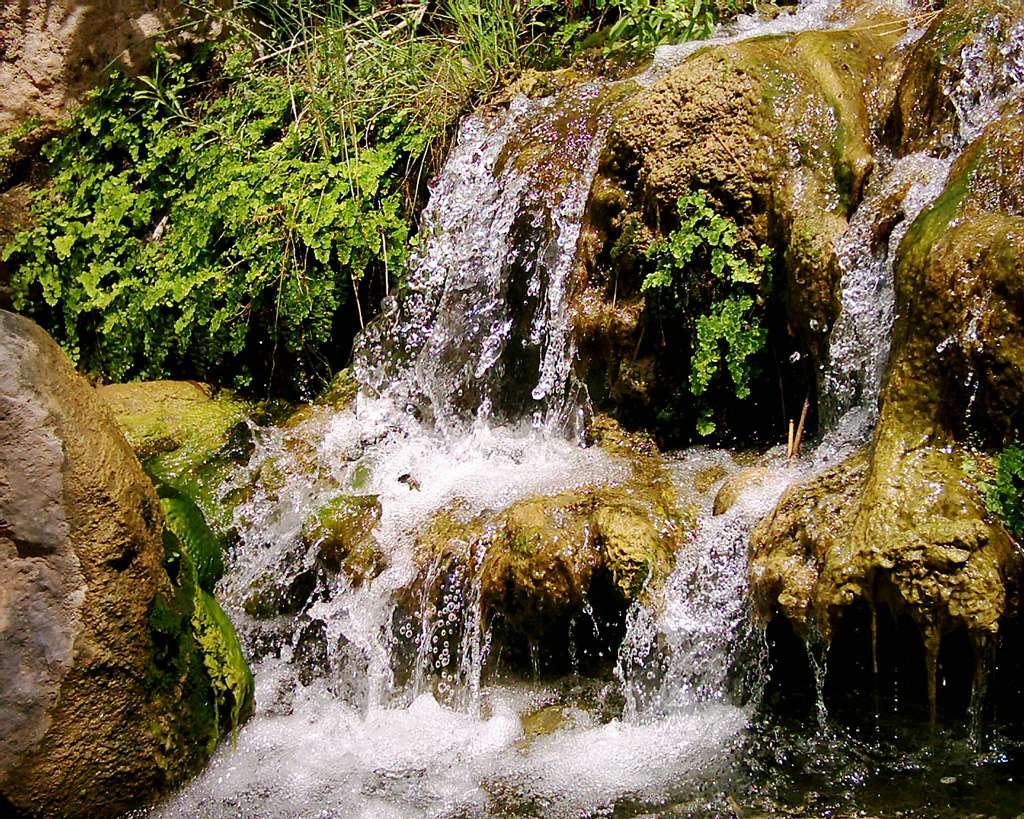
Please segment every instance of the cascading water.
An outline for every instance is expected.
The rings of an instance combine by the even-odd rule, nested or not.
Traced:
[[[823,414],[829,431],[810,455],[791,463],[778,448],[760,459],[763,472],[722,515],[711,515],[712,498],[726,479],[741,469],[729,452],[697,449],[670,458],[669,473],[699,520],[666,582],[630,608],[613,678],[593,682],[574,675],[551,685],[483,674],[493,647],[481,611],[477,559],[455,576],[440,562],[423,571],[417,537],[442,509],[463,521],[538,494],[628,482],[632,464],[579,444],[589,412],[585,392],[572,373],[574,354],[567,296],[585,202],[600,154],[608,106],[644,77],[617,84],[592,82],[540,101],[516,97],[505,112],[469,117],[432,193],[407,288],[384,304],[383,315],[359,340],[355,368],[363,389],[353,410],[317,410],[298,426],[264,430],[242,482],[254,488],[236,515],[241,540],[219,592],[235,619],[257,676],[257,712],[198,779],[155,813],[161,817],[339,817],[634,816],[668,804],[681,816],[734,810],[731,800],[750,786],[752,763],[742,759],[750,734],[763,683],[763,636],[750,622],[746,592],[748,534],[791,483],[818,473],[865,442],[877,418],[877,400],[892,321],[892,263],[903,231],[940,189],[950,162],[915,154],[877,173],[839,246],[842,309],[831,339]],[[339,502],[374,520],[359,572],[324,575],[319,543],[304,530],[311,517]],[[825,26],[832,5],[822,2],[763,26],[744,21],[729,38]],[[684,48],[659,50],[653,73],[685,54]],[[268,599],[275,616],[257,612]]]

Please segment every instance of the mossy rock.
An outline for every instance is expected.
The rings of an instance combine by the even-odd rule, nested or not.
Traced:
[[[862,25],[847,30],[811,31],[784,37],[764,37],[698,49],[628,101],[613,124],[586,215],[582,238],[580,348],[590,393],[617,415],[670,432],[672,414],[685,416],[687,387],[678,380],[680,347],[691,343],[677,333],[677,342],[658,345],[659,331],[642,288],[644,248],[674,228],[678,198],[703,190],[715,211],[735,223],[744,240],[775,249],[771,283],[765,281],[767,326],[785,328],[786,336],[774,342],[791,348],[802,363],[787,373],[794,391],[804,392],[827,357],[828,332],[838,313],[837,287],[840,274],[835,247],[874,167],[873,140],[881,117],[869,95],[889,69],[888,56],[896,39],[884,26]],[[749,404],[718,408],[738,424],[750,423]]]
[[[962,440],[972,432],[997,449],[1021,422],[1020,396],[1024,390],[1024,289],[1024,174],[1024,144],[1020,139],[1024,117],[1009,117],[988,127],[954,162],[943,193],[914,222],[900,246],[897,267],[897,318],[892,346],[896,352],[888,392],[890,413],[900,412],[904,423],[949,428]]]
[[[98,388],[97,393],[110,408],[147,472],[157,484],[166,484],[191,500],[201,509],[212,530],[221,538],[227,537],[232,530],[232,510],[238,498],[223,497],[219,494],[225,479],[239,465],[246,461],[252,449],[251,436],[247,423],[252,407],[232,396],[212,397],[210,389],[196,382],[180,381],[160,381],[109,385]]]
[[[381,508],[377,496],[339,495],[317,510],[303,525],[302,542],[305,547],[315,551],[317,563],[333,574],[344,573],[354,585],[359,585],[365,580],[376,576],[386,566],[386,559],[374,540],[373,531],[381,516]]]
[[[326,388],[313,402],[315,406],[326,406],[338,411],[342,410],[350,406],[355,400],[359,391],[359,385],[351,368],[349,367],[341,370],[334,375]]]
[[[1020,46],[1013,48],[1015,30],[1024,18],[1024,4],[1019,0],[954,0],[943,6],[915,46],[899,85],[887,130],[902,156],[921,150],[944,156],[977,137],[982,116],[1024,114],[1024,90],[1019,81]]]
[[[200,587],[207,591],[211,591],[224,572],[222,545],[210,529],[200,509],[189,499],[167,486],[162,486],[158,490],[165,516],[167,528],[172,531],[196,567]]]
[[[1024,175],[1024,148],[1019,138],[1024,119],[1012,115],[992,124],[964,150],[951,169],[943,192],[911,225],[899,249],[896,267],[897,314],[887,376],[881,398],[881,415],[867,463],[863,455],[789,491],[752,538],[751,583],[761,616],[783,613],[800,633],[829,640],[843,612],[856,601],[887,605],[897,616],[905,612],[919,625],[927,650],[935,657],[942,635],[961,627],[980,644],[992,638],[1011,606],[1010,589],[1019,586],[1024,569],[1018,549],[1000,521],[988,510],[978,464],[986,459],[977,447],[999,450],[1022,423],[1020,397],[1024,392]]]
[[[4,519],[0,566],[0,627],[6,660],[0,667],[0,706],[5,725],[0,734],[0,802],[28,815],[70,819],[119,816],[159,799],[203,768],[222,733],[233,728],[251,706],[252,695],[234,632],[204,596],[195,566],[178,537],[166,525],[159,497],[109,411],[52,340],[36,324],[0,310],[0,435],[6,443],[0,450],[0,514]]]
[[[492,632],[496,651],[515,668],[537,661],[543,668],[566,669],[572,651],[595,672],[614,659],[617,642],[624,632],[625,612],[634,601],[655,596],[673,564],[675,552],[691,530],[692,521],[676,506],[677,499],[666,483],[635,478],[622,485],[588,487],[520,500],[503,510],[469,514],[457,507],[437,513],[418,539],[420,575],[415,587],[429,608],[443,609],[445,600],[478,595],[483,622]],[[406,608],[423,605],[411,600]]]
[[[182,713],[188,715],[190,742],[198,764],[206,762],[223,733],[234,730],[252,713],[254,702],[254,681],[233,626],[213,596],[201,587],[195,562],[169,527],[165,530],[164,543],[167,570],[174,587],[173,595],[156,599],[150,615],[149,626],[154,656],[150,668],[150,684],[157,699],[166,704],[176,701],[185,704]],[[180,754],[183,749],[167,747],[168,753]],[[154,730],[162,730],[158,722]]]
[[[318,572],[312,568],[299,567],[283,571],[269,571],[257,577],[251,582],[242,602],[242,607],[246,614],[257,619],[272,619],[277,617],[294,615],[306,609],[318,582]]]

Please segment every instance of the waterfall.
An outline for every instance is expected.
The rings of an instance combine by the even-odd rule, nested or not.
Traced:
[[[585,389],[576,377],[568,298],[582,215],[603,143],[608,106],[627,85],[643,86],[695,46],[659,48],[651,72],[619,84],[588,82],[538,101],[516,96],[506,107],[469,116],[430,194],[405,288],[385,300],[381,316],[359,337],[354,365],[362,390],[354,407],[338,412],[319,407],[300,423],[258,431],[257,448],[239,482],[251,493],[236,511],[240,541],[220,589],[255,667],[257,712],[198,779],[154,814],[160,817],[463,817],[640,815],[661,804],[696,804],[695,815],[733,811],[725,796],[747,773],[734,755],[748,741],[763,679],[762,636],[748,618],[746,559],[749,533],[792,482],[812,477],[860,447],[873,428],[893,317],[892,266],[902,233],[941,188],[951,160],[918,155],[882,164],[839,244],[841,310],[830,340],[828,369],[823,375],[825,434],[808,456],[793,462],[777,447],[759,457],[760,474],[721,515],[712,515],[713,498],[724,482],[744,469],[731,452],[698,448],[669,457],[668,473],[699,519],[664,585],[630,607],[613,679],[545,682],[482,674],[492,648],[480,611],[478,567],[470,562],[455,576],[433,563],[418,591],[417,537],[440,509],[465,519],[541,494],[626,482],[634,466],[580,441],[590,413]],[[366,560],[381,565],[364,577],[319,572],[317,545],[303,533],[307,520],[337,503],[350,503],[376,517]],[[763,25],[744,19],[718,39],[735,39],[829,25],[836,3],[819,1]],[[262,595],[286,613],[252,615]],[[981,117],[973,107],[964,127],[977,128]],[[439,589],[438,604],[427,599],[425,589]]]
[[[382,400],[447,434],[460,435],[467,426],[530,420],[539,428],[578,439],[585,426],[586,398],[571,369],[574,357],[567,294],[585,199],[595,172],[607,124],[603,110],[608,84],[593,82],[538,101],[515,97],[507,111],[477,114],[463,122],[458,142],[431,190],[407,284],[398,295],[385,299],[381,315],[359,338],[354,367],[366,398]]]

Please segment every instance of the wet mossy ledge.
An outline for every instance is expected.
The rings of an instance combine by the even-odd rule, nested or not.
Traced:
[[[27,319],[0,310],[0,472],[4,477],[0,491],[0,574],[5,592],[0,619],[5,659],[0,668],[0,795],[23,815],[34,817],[113,817],[158,798],[202,769],[220,737],[236,729],[253,708],[253,681],[232,626],[208,591],[218,572],[211,534],[196,506],[167,515],[152,484],[104,404],[44,331]]]
[[[675,229],[675,199],[694,190],[704,191],[712,208],[773,251],[762,307],[769,342],[749,401],[726,400],[716,411],[727,440],[772,443],[786,439],[777,408],[809,402],[808,437],[827,428],[824,375],[829,367],[829,336],[839,316],[841,265],[836,243],[867,196],[876,195],[895,161],[920,151],[929,158],[877,207],[870,246],[876,257],[893,251],[897,318],[874,433],[858,453],[791,487],[751,535],[749,580],[754,610],[764,624],[783,617],[796,635],[821,655],[840,631],[845,652],[850,631],[840,625],[850,610],[868,648],[883,619],[913,624],[921,638],[915,643],[934,708],[938,658],[945,639],[969,653],[961,661],[982,673],[1005,628],[1020,629],[1017,599],[1024,569],[1020,543],[1006,528],[988,497],[995,456],[1022,433],[1024,258],[1021,128],[1024,111],[1020,46],[1024,7],[1018,0],[959,0],[927,14],[923,36],[901,39],[907,22],[876,15],[843,29],[762,38],[698,49],[619,106],[583,223],[576,320],[584,377],[597,405],[631,427],[648,427],[664,440],[692,422],[689,390],[677,388],[691,341],[654,311],[644,283],[646,250]],[[902,201],[910,187],[941,182],[942,161],[957,154],[941,194],[898,235]]]

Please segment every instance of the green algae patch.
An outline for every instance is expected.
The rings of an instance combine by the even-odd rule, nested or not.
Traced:
[[[153,697],[151,730],[163,749],[161,765],[175,781],[198,771],[209,759],[220,737],[237,726],[250,715],[253,707],[254,682],[233,626],[211,594],[201,588],[195,561],[170,525],[164,532],[165,564],[174,594],[155,597],[149,618],[149,632],[152,650],[148,681]]]
[[[196,638],[213,691],[218,725],[224,730],[226,717],[231,731],[235,732],[242,721],[252,711],[254,694],[254,679],[242,651],[233,625],[213,596],[200,588],[192,622]]]
[[[231,532],[233,501],[219,495],[224,480],[238,464],[245,462],[251,450],[251,440],[247,421],[252,411],[249,405],[232,396],[212,397],[207,388],[195,382],[161,381],[107,385],[98,389],[97,394],[108,405],[129,442],[142,462],[144,469],[157,484],[165,484],[193,501],[202,511],[212,530],[223,540]]]
[[[204,590],[211,591],[224,572],[224,565],[221,544],[207,524],[202,512],[191,500],[167,486],[158,488],[158,493],[165,516],[167,528],[174,534],[196,567],[198,584]]]

